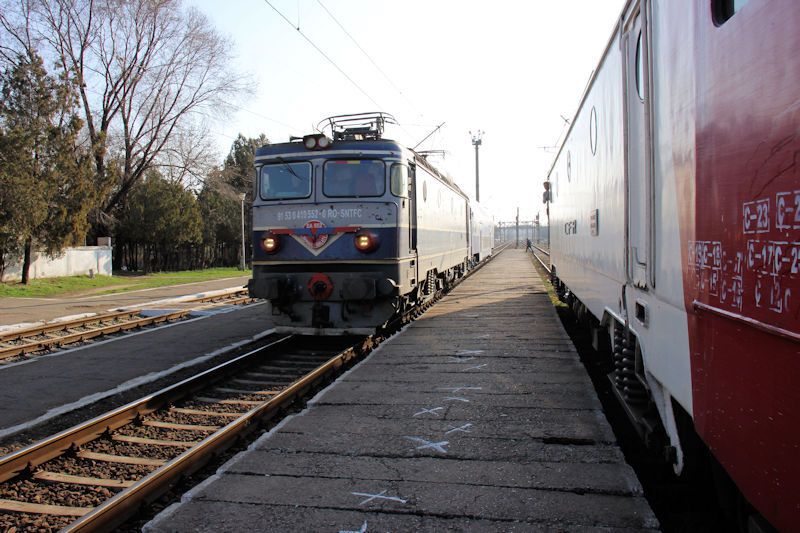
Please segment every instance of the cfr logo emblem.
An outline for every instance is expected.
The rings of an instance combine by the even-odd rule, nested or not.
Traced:
[[[314,249],[318,249],[325,245],[329,238],[328,234],[318,234],[319,230],[326,227],[323,223],[317,220],[310,220],[303,226],[310,231],[310,235],[302,235],[302,238]]]
[[[568,222],[564,224],[565,234],[569,235],[572,234],[577,234],[577,220],[573,220]]]

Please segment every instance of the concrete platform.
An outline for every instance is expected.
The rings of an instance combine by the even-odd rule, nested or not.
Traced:
[[[0,439],[99,400],[111,397],[156,380],[166,379],[187,368],[205,363],[227,348],[244,344],[272,329],[272,321],[265,303],[258,303],[250,306],[230,308],[225,312],[179,322],[116,337],[107,338],[83,346],[0,366],[0,425]]]
[[[462,284],[424,316],[311,401],[307,410],[286,420],[220,469],[218,473],[148,523],[146,532],[199,531],[322,531],[345,532],[384,531],[637,531],[659,528],[632,469],[625,463],[602,412],[589,379],[555,313],[528,256],[511,249]]]

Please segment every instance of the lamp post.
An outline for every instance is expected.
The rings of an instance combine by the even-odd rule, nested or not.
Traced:
[[[240,270],[245,271],[245,233],[244,210],[244,202],[246,197],[246,193],[240,193],[241,207],[241,257]]]
[[[479,129],[474,135],[470,130],[470,134],[472,135],[472,143],[475,147],[475,178],[476,182],[475,191],[475,198],[476,202],[480,202],[479,187],[479,148],[482,143],[482,136],[484,132]]]

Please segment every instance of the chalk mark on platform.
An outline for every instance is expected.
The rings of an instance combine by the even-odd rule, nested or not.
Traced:
[[[473,356],[449,356],[450,360],[454,362],[467,362],[475,359],[475,357]]]
[[[449,430],[445,432],[445,436],[453,432],[456,432],[471,433],[471,430],[468,429],[474,425],[472,423],[468,423],[459,427],[451,426],[449,426]]]
[[[487,364],[489,363],[485,363],[483,364],[482,364],[462,369],[462,373],[463,372],[471,370],[475,370],[483,368],[489,365]]]
[[[390,496],[384,496],[388,490],[384,490],[379,493],[375,494],[356,492],[351,492],[352,495],[361,496],[367,498],[358,505],[363,505],[377,499],[393,501],[398,502],[403,504],[407,503],[407,500],[398,497]]]
[[[468,403],[471,401],[465,398],[452,396],[444,397],[444,401],[458,401]]]
[[[438,411],[444,409],[444,407],[437,407],[433,408],[424,408],[420,411],[414,414],[413,416],[415,417],[419,415],[426,414],[431,414],[437,416],[438,416]]]
[[[418,437],[409,436],[405,436],[404,438],[421,445],[416,448],[418,450],[428,449],[432,449],[438,452],[446,454],[447,453],[446,446],[449,445],[449,441],[443,441],[437,442],[429,441],[425,439]]]
[[[476,350],[472,350],[464,349],[465,350],[461,350],[457,351],[456,355],[475,355],[479,354],[484,353],[484,350],[480,350],[480,349]]]

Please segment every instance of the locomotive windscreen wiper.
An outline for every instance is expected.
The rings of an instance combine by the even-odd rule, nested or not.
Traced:
[[[276,160],[284,166],[289,172],[290,173],[299,180],[304,180],[304,178],[303,178],[296,173],[291,166],[287,161],[281,157],[277,157]]]

